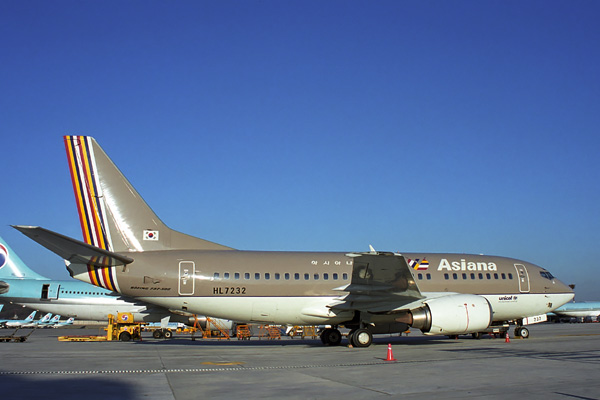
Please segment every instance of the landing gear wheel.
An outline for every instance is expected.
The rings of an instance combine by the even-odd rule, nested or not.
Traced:
[[[154,330],[152,334],[153,338],[158,339],[162,338],[163,336],[163,334],[161,330]]]
[[[472,333],[472,338],[475,339],[480,340],[482,336],[482,333],[480,332],[476,332]]]
[[[356,347],[367,347],[371,345],[373,337],[372,338],[372,334],[368,329],[362,328],[361,329],[357,329],[352,336],[352,340],[351,338],[352,344]]]
[[[163,334],[164,334],[164,338],[167,339],[168,339],[172,338],[173,334],[171,330],[165,330]]]
[[[520,327],[519,330],[519,336],[524,339],[527,339],[529,336],[529,331],[528,329],[524,327]]]
[[[347,338],[349,345],[354,346],[353,338],[354,334],[356,331],[356,329],[351,329],[347,335]]]
[[[131,334],[129,332],[125,331],[120,333],[119,338],[120,341],[130,341],[131,339]]]
[[[323,344],[330,346],[336,346],[340,344],[342,339],[342,336],[338,329],[328,328],[321,333],[321,337],[320,337]]]

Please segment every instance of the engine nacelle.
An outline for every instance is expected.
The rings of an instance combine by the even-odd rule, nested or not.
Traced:
[[[425,335],[452,335],[470,333],[483,331],[489,327],[492,321],[492,309],[487,299],[481,296],[468,294],[460,294],[441,297],[425,301],[425,305],[416,309],[410,311],[412,318],[411,326],[420,329]]]

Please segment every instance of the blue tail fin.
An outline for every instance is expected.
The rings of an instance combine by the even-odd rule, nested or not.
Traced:
[[[44,280],[48,279],[41,275],[40,275],[29,268],[8,245],[5,240],[0,237],[0,279],[4,278],[17,279],[19,278],[24,279],[40,279]]]

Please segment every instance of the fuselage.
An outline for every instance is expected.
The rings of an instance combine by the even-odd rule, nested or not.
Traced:
[[[339,324],[352,319],[353,311],[333,311],[330,306],[342,301],[346,293],[343,289],[352,283],[355,257],[346,253],[337,253],[173,250],[124,253],[136,261],[124,267],[113,267],[114,281],[121,293],[164,307],[238,321],[261,322],[280,324]],[[503,321],[541,314],[551,311],[574,298],[572,290],[554,277],[546,270],[530,263],[510,258],[483,255],[402,253],[410,267],[412,279],[425,299],[444,296],[455,293],[480,295],[488,300],[492,308],[494,321]],[[70,269],[74,277],[89,282],[91,274],[80,265],[70,265]],[[399,304],[395,311],[415,305]],[[392,317],[378,316],[383,321]]]
[[[3,278],[2,281],[9,286],[0,296],[0,300],[24,306],[32,309],[61,315],[65,317],[73,317],[79,320],[104,321],[108,320],[108,314],[116,315],[120,312],[128,312],[133,314],[135,321],[157,321],[166,316],[171,316],[173,320],[179,318],[171,314],[166,310],[124,296],[83,282],[75,281],[70,281],[34,279],[9,279]]]

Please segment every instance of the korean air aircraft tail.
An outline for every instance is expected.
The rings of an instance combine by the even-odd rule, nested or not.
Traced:
[[[38,274],[29,268],[8,245],[5,240],[0,237],[0,280],[5,279],[16,279],[20,278],[25,279],[34,279],[45,280],[48,279]]]
[[[74,321],[74,317],[71,317],[66,320],[67,321],[60,322],[60,321],[54,324],[53,327],[56,328],[63,326],[68,326],[73,325]]]
[[[22,320],[4,320],[0,321],[5,327],[10,328],[17,328],[22,327],[26,325],[34,324],[33,320],[36,314],[36,311],[33,311],[28,317]]]
[[[82,230],[85,243],[112,252],[181,249],[212,250],[230,250],[231,248],[178,232],[167,227],[152,210],[92,137],[80,136],[65,136],[64,141]]]

